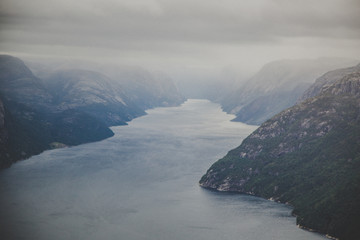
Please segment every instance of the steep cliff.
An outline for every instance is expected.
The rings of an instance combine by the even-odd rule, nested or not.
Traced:
[[[213,164],[200,181],[201,186],[222,191],[233,191],[251,194],[293,205],[298,224],[343,239],[357,239],[360,234],[359,226],[360,220],[360,145],[360,71],[345,76],[320,91],[318,95],[283,111],[264,123],[237,148],[229,152],[224,158]]]
[[[315,83],[308,88],[299,99],[298,102],[304,101],[308,98],[313,97],[317,95],[322,91],[329,87],[335,82],[339,80],[345,76],[346,75],[352,73],[360,72],[360,64],[357,65],[352,67],[334,70],[326,73],[317,79],[316,79]]]

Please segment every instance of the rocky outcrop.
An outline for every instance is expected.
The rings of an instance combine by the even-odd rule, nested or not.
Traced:
[[[360,123],[360,72],[356,72],[344,76],[327,87],[320,90],[319,94],[278,114],[264,123],[237,148],[229,152],[225,157],[214,164],[200,180],[201,186],[222,191],[233,191],[251,194],[293,205],[298,224],[342,239],[357,239],[360,233],[357,225],[360,221]]]
[[[322,91],[326,89],[334,83],[342,78],[346,75],[353,73],[360,72],[360,64],[357,65],[352,67],[334,70],[326,73],[323,76],[319,77],[311,87],[305,91],[303,95],[299,98],[298,102],[302,102],[308,98],[313,97],[317,95]]]

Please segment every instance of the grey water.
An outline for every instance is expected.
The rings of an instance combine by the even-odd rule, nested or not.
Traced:
[[[53,240],[59,239],[182,240],[217,240],[221,239],[254,240],[274,239],[279,240],[318,240],[326,237],[297,228],[289,206],[246,195],[216,192],[203,189],[198,186],[199,179],[214,162],[223,156],[237,145],[257,127],[230,121],[234,116],[224,113],[218,105],[205,100],[189,100],[180,106],[169,108],[158,108],[148,111],[148,115],[135,119],[126,126],[113,127],[114,137],[98,142],[67,148],[52,150],[18,163],[0,173],[0,239]]]

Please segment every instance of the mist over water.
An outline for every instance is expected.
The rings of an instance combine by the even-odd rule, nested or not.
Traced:
[[[237,145],[257,127],[230,121],[234,116],[222,112],[220,106],[205,100],[189,100],[180,107],[152,109],[148,111],[148,115],[134,120],[127,126],[114,127],[115,136],[104,141],[68,148],[48,151],[16,164],[0,173],[0,239],[88,239],[165,240],[199,239],[216,240],[220,239],[261,240],[265,239],[292,240],[325,239],[322,236],[298,229],[295,224],[295,218],[291,216],[291,207],[251,196],[237,194],[221,193],[205,190],[198,186],[199,179],[214,162],[223,156]]]

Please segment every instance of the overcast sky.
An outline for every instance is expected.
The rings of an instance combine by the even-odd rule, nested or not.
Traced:
[[[312,58],[326,56],[348,57],[358,59],[360,55],[360,0],[207,0],[56,0],[1,0],[0,45],[1,52],[21,56],[48,56],[81,58],[99,61],[107,61],[130,65],[141,65],[146,67],[171,71],[183,71],[192,70],[207,71],[217,70],[227,66],[235,66],[245,70],[254,70],[269,61],[286,58]]]

